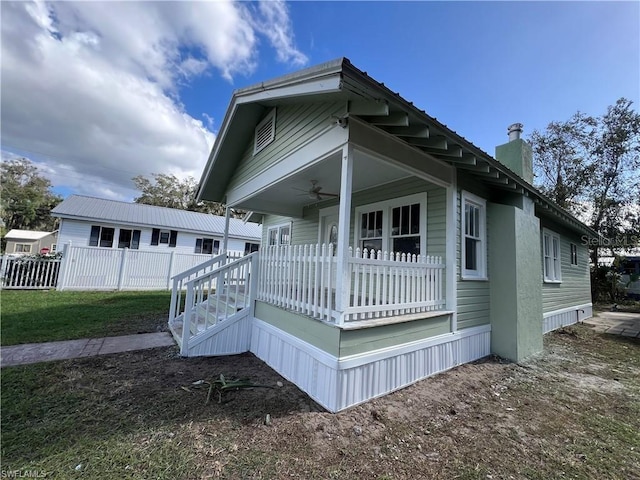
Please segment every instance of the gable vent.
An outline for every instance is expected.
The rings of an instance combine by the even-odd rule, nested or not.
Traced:
[[[259,152],[272,142],[275,140],[275,117],[276,109],[274,108],[257,126],[255,130],[254,151],[254,155]]]

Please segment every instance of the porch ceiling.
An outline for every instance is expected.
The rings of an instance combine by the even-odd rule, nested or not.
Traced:
[[[324,197],[320,200],[311,198],[309,194],[312,185],[311,181],[317,181],[316,185],[322,187],[321,193],[336,194],[340,192],[341,153],[339,152],[323,160],[272,185],[236,206],[245,209],[260,213],[279,214],[289,216],[300,217],[305,206],[329,202],[337,197],[330,196]],[[354,150],[353,188],[353,192],[365,190],[410,176],[407,172],[393,165],[359,150]]]

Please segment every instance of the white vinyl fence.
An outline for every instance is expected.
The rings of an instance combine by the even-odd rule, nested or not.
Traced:
[[[211,259],[212,255],[202,254],[188,254],[172,252],[155,252],[125,249],[115,249],[65,245],[63,252],[61,269],[57,286],[57,290],[158,290],[171,288],[173,276]],[[228,252],[234,256],[242,256],[244,252]]]
[[[0,289],[46,289],[55,288],[57,283],[61,262],[60,258],[54,257],[36,257],[26,256],[14,257],[5,255],[0,258]]]

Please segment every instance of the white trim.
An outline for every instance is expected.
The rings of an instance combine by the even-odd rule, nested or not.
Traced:
[[[488,280],[487,251],[487,239],[486,216],[487,212],[486,205],[486,200],[463,189],[461,193],[460,226],[460,271],[462,280],[469,280],[484,281]],[[480,212],[479,228],[480,232],[480,252],[478,252],[478,268],[475,270],[467,270],[465,267],[466,249],[465,212],[466,203],[470,203],[474,206],[479,208]]]
[[[455,167],[428,154],[423,151],[411,146],[393,135],[371,126],[357,117],[350,117],[349,140],[356,150],[370,155],[386,162],[414,176],[443,187],[449,187]],[[365,139],[371,144],[372,140],[381,139],[375,145],[367,146]],[[443,172],[435,172],[432,167],[437,167]],[[433,173],[426,172],[424,168],[431,168]]]
[[[305,341],[258,318],[254,318],[253,321],[255,327],[266,331],[273,335],[278,336],[287,343],[307,353],[326,366],[336,370],[339,368],[339,358]],[[253,353],[253,344],[251,350]]]
[[[319,218],[318,225],[319,225],[318,230],[318,240],[317,242],[320,246],[323,242],[322,240],[324,231],[326,230],[326,226],[324,222],[328,216],[334,216],[339,217],[339,204],[329,207],[322,208],[318,210],[318,220]]]
[[[379,210],[383,211],[382,226],[382,252],[391,252],[391,223],[392,209],[398,207],[416,203],[420,204],[420,255],[423,256],[427,255],[427,192],[422,192],[405,196],[359,206],[355,208],[354,231],[354,249],[359,247],[361,239],[361,228],[362,214]]]
[[[457,189],[456,185],[457,181],[455,169],[452,178],[452,185],[446,188],[446,222],[445,245],[445,261],[446,265],[445,270],[446,279],[445,292],[445,309],[453,311],[451,319],[451,332],[457,332],[457,258],[456,254],[457,244]]]
[[[489,333],[492,325],[488,324],[460,330],[453,333],[447,333],[436,336],[414,341],[399,345],[387,347],[369,352],[338,358],[338,369],[343,370],[358,367],[376,361],[386,360],[400,355],[417,351],[423,349],[457,340],[482,333]]]
[[[266,246],[270,246],[269,242],[270,238],[270,233],[273,229],[277,231],[277,242],[275,245],[292,245],[291,239],[292,233],[293,222],[289,222],[285,222],[278,224],[272,225],[267,227]],[[289,243],[280,243],[281,233],[280,235],[280,230],[285,227],[289,227]]]
[[[323,407],[333,413],[390,393],[433,375],[490,354],[490,324],[476,327],[361,354],[338,358],[304,341],[261,320],[254,318],[251,339],[251,352],[283,376],[295,384]],[[407,368],[397,369],[397,365],[407,365]]]
[[[542,233],[542,259],[543,281],[545,283],[553,283],[557,284],[562,283],[562,256],[561,235],[547,228],[543,228]],[[545,237],[550,237],[550,258],[553,263],[553,269],[554,277],[549,277],[546,266],[545,251]],[[558,249],[557,252],[557,259],[553,254],[553,248],[554,240],[556,240]],[[557,260],[557,272],[555,265]]]
[[[547,318],[551,316],[558,315],[572,311],[579,310],[592,307],[593,305],[591,302],[583,304],[574,306],[556,310],[549,312],[543,314],[543,318]]]
[[[323,161],[329,157],[341,152],[348,139],[348,129],[341,128],[332,123],[327,125],[327,128],[282,158],[276,163],[227,192],[227,205],[238,205],[256,195],[271,187],[278,182],[296,174],[305,168]]]

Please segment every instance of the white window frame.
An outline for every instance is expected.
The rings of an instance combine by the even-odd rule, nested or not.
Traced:
[[[562,252],[560,235],[548,229],[544,228],[542,238],[543,279],[545,283],[562,283],[561,264]],[[554,242],[557,247],[557,249],[554,248]]]
[[[283,223],[275,225],[268,227],[267,232],[266,242],[267,246],[274,246],[270,242],[271,231],[277,231],[276,236],[277,242],[275,245],[291,245],[292,229],[292,222],[286,222],[288,223]],[[289,227],[289,235],[288,242],[282,242],[282,229]]]
[[[460,260],[461,278],[464,280],[475,280],[484,281],[488,280],[487,267],[487,243],[486,220],[486,200],[478,196],[466,191],[462,191],[461,196],[460,229]],[[466,205],[468,204],[479,209],[480,213],[479,217],[478,228],[479,231],[477,236],[468,235],[477,242],[476,246],[477,269],[468,269],[465,267],[466,255],[466,240],[467,236],[466,225]]]
[[[57,245],[58,244],[55,243],[51,244],[50,251],[51,253],[55,253],[57,250]]]
[[[273,108],[258,124],[255,129],[254,134],[254,149],[253,154],[255,155],[261,151],[265,148],[275,140],[276,113],[276,108]],[[269,124],[267,123],[271,122],[271,127],[268,139],[259,145],[257,141],[258,139],[258,133],[264,125]]]
[[[32,244],[22,243],[16,243],[14,249],[14,253],[31,253],[32,249]],[[18,251],[18,247],[20,247],[20,251]]]
[[[571,266],[578,266],[579,262],[578,247],[576,243],[571,242],[569,245],[570,262],[569,262]]]
[[[354,237],[354,249],[359,248],[362,240],[361,234],[362,224],[362,215],[368,213],[381,210],[383,212],[382,219],[382,252],[389,252],[392,244],[391,228],[392,212],[393,208],[416,204],[420,204],[420,222],[419,226],[420,246],[420,256],[427,256],[427,193],[418,193],[385,201],[368,204],[356,207],[355,212],[356,219]]]

